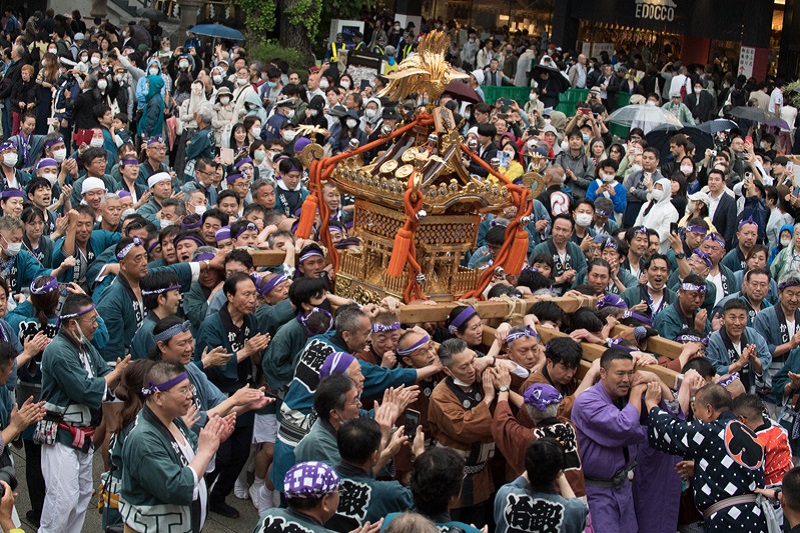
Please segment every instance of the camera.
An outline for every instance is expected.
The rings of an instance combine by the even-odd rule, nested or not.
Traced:
[[[0,469],[0,481],[3,481],[7,483],[13,492],[16,488],[18,483],[15,475],[15,471],[13,466],[7,466]],[[4,496],[5,487],[0,484],[0,499]]]
[[[710,150],[710,154],[712,157],[716,157],[717,155],[717,150],[713,149],[715,150]]]

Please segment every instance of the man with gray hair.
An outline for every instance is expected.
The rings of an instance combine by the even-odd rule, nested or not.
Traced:
[[[187,142],[186,149],[186,165],[184,169],[183,183],[193,181],[195,177],[195,169],[198,159],[203,158],[209,158],[213,159],[215,155],[216,139],[212,125],[212,121],[215,115],[214,109],[212,103],[206,103],[201,105],[195,113],[195,120],[197,124],[197,131],[191,139]]]
[[[251,194],[254,203],[261,205],[268,210],[272,210],[275,209],[276,203],[276,196],[275,192],[276,184],[274,180],[270,178],[261,178],[254,181],[251,186]]]
[[[108,193],[103,195],[100,205],[100,221],[95,224],[95,229],[100,229],[113,233],[121,231],[120,222],[122,210],[120,197],[115,193]]]
[[[564,213],[569,213],[571,210],[571,198],[563,189],[566,178],[566,174],[563,168],[559,165],[552,165],[546,169],[543,178],[545,189],[539,197],[537,198],[547,210],[551,219],[555,216]]]

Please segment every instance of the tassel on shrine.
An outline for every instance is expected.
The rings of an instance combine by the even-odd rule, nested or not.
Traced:
[[[297,238],[307,239],[310,237],[313,226],[318,205],[318,199],[315,194],[309,194],[304,201],[295,234]]]
[[[401,277],[406,264],[414,235],[413,232],[401,227],[395,237],[391,259],[387,269],[387,275],[397,278]]]
[[[523,229],[518,229],[508,254],[504,267],[507,273],[517,275],[520,273],[526,259],[528,247],[528,233]]]

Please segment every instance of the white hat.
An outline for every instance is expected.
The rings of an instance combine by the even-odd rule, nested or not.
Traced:
[[[81,41],[85,40],[85,36],[83,33],[79,32],[78,32],[74,34],[73,41]]]
[[[81,195],[85,194],[90,191],[98,189],[105,191],[107,190],[104,183],[100,178],[92,177],[86,177],[82,184]]]
[[[541,130],[545,133],[550,132],[557,136],[558,134],[558,130],[552,125],[547,125]]]
[[[482,85],[484,81],[484,71],[480,69],[476,69],[471,73],[476,79],[479,85]]]
[[[154,174],[148,178],[148,187],[151,188],[156,184],[162,181],[171,181],[171,175],[166,172],[161,172]]]
[[[702,191],[697,192],[689,195],[688,198],[691,201],[695,201],[695,202],[699,201],[705,204],[710,207],[711,201],[710,197],[707,193]]]
[[[478,134],[478,127],[476,126],[472,126],[468,131],[467,135],[474,134],[476,137]]]

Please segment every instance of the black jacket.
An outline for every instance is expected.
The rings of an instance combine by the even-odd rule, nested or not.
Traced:
[[[712,223],[720,235],[724,238],[726,245],[726,250],[732,250],[735,242],[735,234],[737,230],[737,211],[736,200],[729,194],[723,192],[713,218]]]

